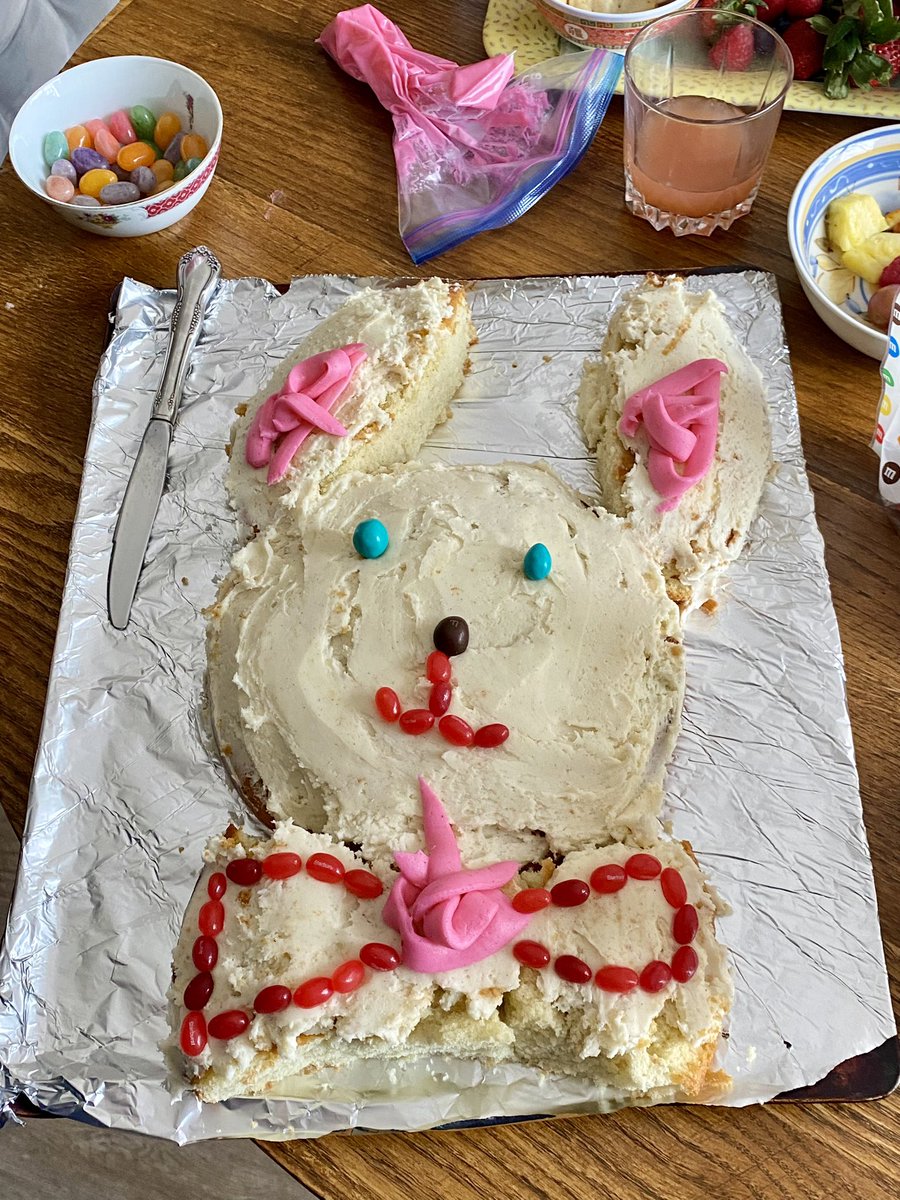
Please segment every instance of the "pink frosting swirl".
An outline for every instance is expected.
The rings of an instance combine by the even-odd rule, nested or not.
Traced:
[[[642,423],[649,442],[647,468],[652,487],[663,498],[656,511],[665,512],[675,508],[682,495],[703,478],[713,462],[717,442],[721,376],[728,373],[728,365],[716,359],[699,359],[634,393],[626,402],[619,424],[619,432],[634,439]]]
[[[404,965],[413,971],[431,974],[463,967],[487,958],[515,938],[529,922],[532,914],[518,913],[499,889],[511,880],[519,869],[519,863],[509,861],[471,870],[463,869],[454,832],[441,802],[423,778],[419,779],[427,852],[396,853],[394,857],[401,874],[393,886],[383,913],[385,922],[401,935]]]
[[[363,344],[349,344],[343,347],[307,358],[292,368],[281,390],[267,398],[256,413],[247,436],[245,455],[247,463],[254,468],[268,466],[267,483],[271,486],[283,477],[304,440],[315,429],[333,436],[345,437],[349,433],[329,412],[344,394],[357,368],[368,356]]]

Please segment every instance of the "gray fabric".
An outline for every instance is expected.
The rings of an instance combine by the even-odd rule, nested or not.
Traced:
[[[10,126],[18,110],[31,93],[58,73],[90,33],[115,6],[117,0],[0,0],[0,163],[6,158]]]

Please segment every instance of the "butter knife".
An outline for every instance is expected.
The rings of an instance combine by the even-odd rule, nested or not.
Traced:
[[[170,446],[191,354],[196,345],[206,308],[220,278],[221,265],[208,248],[200,246],[184,254],[178,264],[176,297],[162,378],[125,493],[114,532],[107,586],[107,606],[110,623],[119,630],[126,628],[154,522],[165,485]]]

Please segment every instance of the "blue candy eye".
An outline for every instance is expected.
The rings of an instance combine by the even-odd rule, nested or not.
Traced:
[[[389,537],[387,529],[382,522],[376,519],[370,519],[359,523],[353,533],[353,546],[361,557],[368,559],[375,559],[381,557],[387,549],[389,544]]]
[[[527,579],[536,581],[543,580],[550,574],[552,567],[552,559],[549,551],[546,546],[541,543],[536,543],[530,547],[523,559],[523,571]]]

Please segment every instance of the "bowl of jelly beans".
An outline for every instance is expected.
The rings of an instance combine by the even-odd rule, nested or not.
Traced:
[[[217,163],[222,131],[222,110],[213,88],[195,72],[175,62],[143,56],[101,58],[66,70],[32,94],[19,111],[10,130],[9,157],[22,182],[69,223],[104,236],[131,237],[154,232],[174,224],[194,208],[209,187]]]

